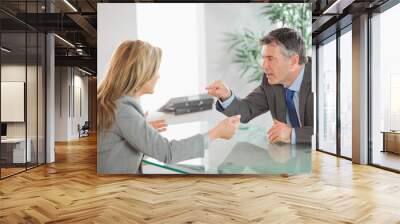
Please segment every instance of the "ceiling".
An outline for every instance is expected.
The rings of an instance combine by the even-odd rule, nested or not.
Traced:
[[[365,13],[372,12],[376,12],[382,6],[391,0],[312,0],[312,32],[313,44],[316,44],[329,37],[336,33],[336,31],[344,28],[352,23],[353,18]]]
[[[28,59],[33,58],[37,50],[37,45],[42,50],[43,44],[37,44],[35,39],[36,33],[51,32],[55,32],[55,60],[56,66],[77,66],[95,75],[96,74],[97,42],[97,16],[96,7],[98,2],[104,2],[106,1],[86,0],[47,0],[47,6],[45,0],[40,1],[34,0],[21,1],[15,0],[0,0],[0,19],[2,34],[2,46],[13,50],[5,55],[2,51],[2,59],[7,61],[16,62],[21,61],[26,55]],[[26,29],[28,33],[27,38],[25,38],[25,33]],[[35,34],[29,34],[31,32]]]
[[[25,29],[29,31],[52,32],[57,34],[55,42],[56,66],[78,66],[96,75],[97,41],[97,3],[112,2],[154,2],[150,1],[83,0],[47,0],[47,6],[45,0],[0,0],[0,20],[2,32],[2,46],[6,46],[13,49],[13,53],[15,57],[26,54],[24,46],[26,41],[24,37]],[[256,0],[253,2],[301,2],[312,3],[312,35],[314,44],[330,35],[342,26],[345,26],[351,23],[352,17],[356,16],[369,10],[374,10],[389,0],[316,0],[294,1],[296,0],[278,1],[272,0],[268,1]],[[28,59],[30,52],[34,53],[37,43],[32,40],[33,36],[28,36],[27,44]],[[10,54],[7,58],[12,58]]]

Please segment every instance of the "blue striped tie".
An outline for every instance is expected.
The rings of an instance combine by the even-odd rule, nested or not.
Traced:
[[[293,98],[295,91],[285,88],[285,99],[289,114],[289,119],[291,124],[293,128],[297,128],[300,127],[299,121],[297,115],[295,105],[293,99]]]

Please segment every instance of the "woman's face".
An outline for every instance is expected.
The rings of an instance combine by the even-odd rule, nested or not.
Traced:
[[[142,88],[142,91],[140,91],[144,94],[150,94],[154,93],[155,86],[160,76],[159,77],[159,73],[157,70],[157,72],[153,77],[153,78],[148,81]]]

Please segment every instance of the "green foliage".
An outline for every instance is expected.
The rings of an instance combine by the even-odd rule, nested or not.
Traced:
[[[247,77],[248,82],[259,81],[262,79],[263,73],[261,66],[261,49],[260,40],[263,35],[263,31],[255,32],[245,28],[242,32],[225,33],[226,37],[225,41],[229,44],[229,50],[234,52],[234,58],[233,62],[239,64],[241,67],[241,73],[240,77]],[[271,3],[261,8],[261,15],[268,18],[272,23],[277,25],[280,27],[288,27],[296,30],[301,33],[306,43],[307,49],[311,49],[311,4],[305,4],[301,3],[297,4],[291,3]]]
[[[296,30],[301,34],[305,41],[307,49],[311,48],[311,4],[307,3],[293,3],[289,4],[279,3],[269,4],[263,7],[262,8],[263,12],[261,14],[269,18],[273,24],[277,24],[281,27],[287,27],[292,28]]]
[[[241,65],[241,72],[240,77],[242,78],[246,75],[249,82],[260,80],[260,73],[263,74],[260,64],[261,60],[261,49],[260,40],[262,37],[262,33],[256,34],[250,30],[246,29],[242,32],[226,33],[226,41],[230,43],[229,50],[234,52],[234,58],[233,62]]]

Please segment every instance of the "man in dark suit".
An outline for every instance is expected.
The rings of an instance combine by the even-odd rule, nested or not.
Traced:
[[[280,28],[272,31],[262,38],[261,42],[263,46],[262,52],[264,76],[261,84],[246,97],[243,99],[236,97],[228,87],[220,80],[216,81],[207,87],[208,94],[218,98],[216,106],[217,110],[228,116],[239,114],[241,115],[241,122],[246,123],[263,113],[270,111],[274,121],[273,126],[267,131],[269,142],[300,143],[306,143],[311,144],[311,139],[313,132],[313,97],[311,79],[311,60],[307,58],[305,46],[303,38],[294,30],[289,28]]]

